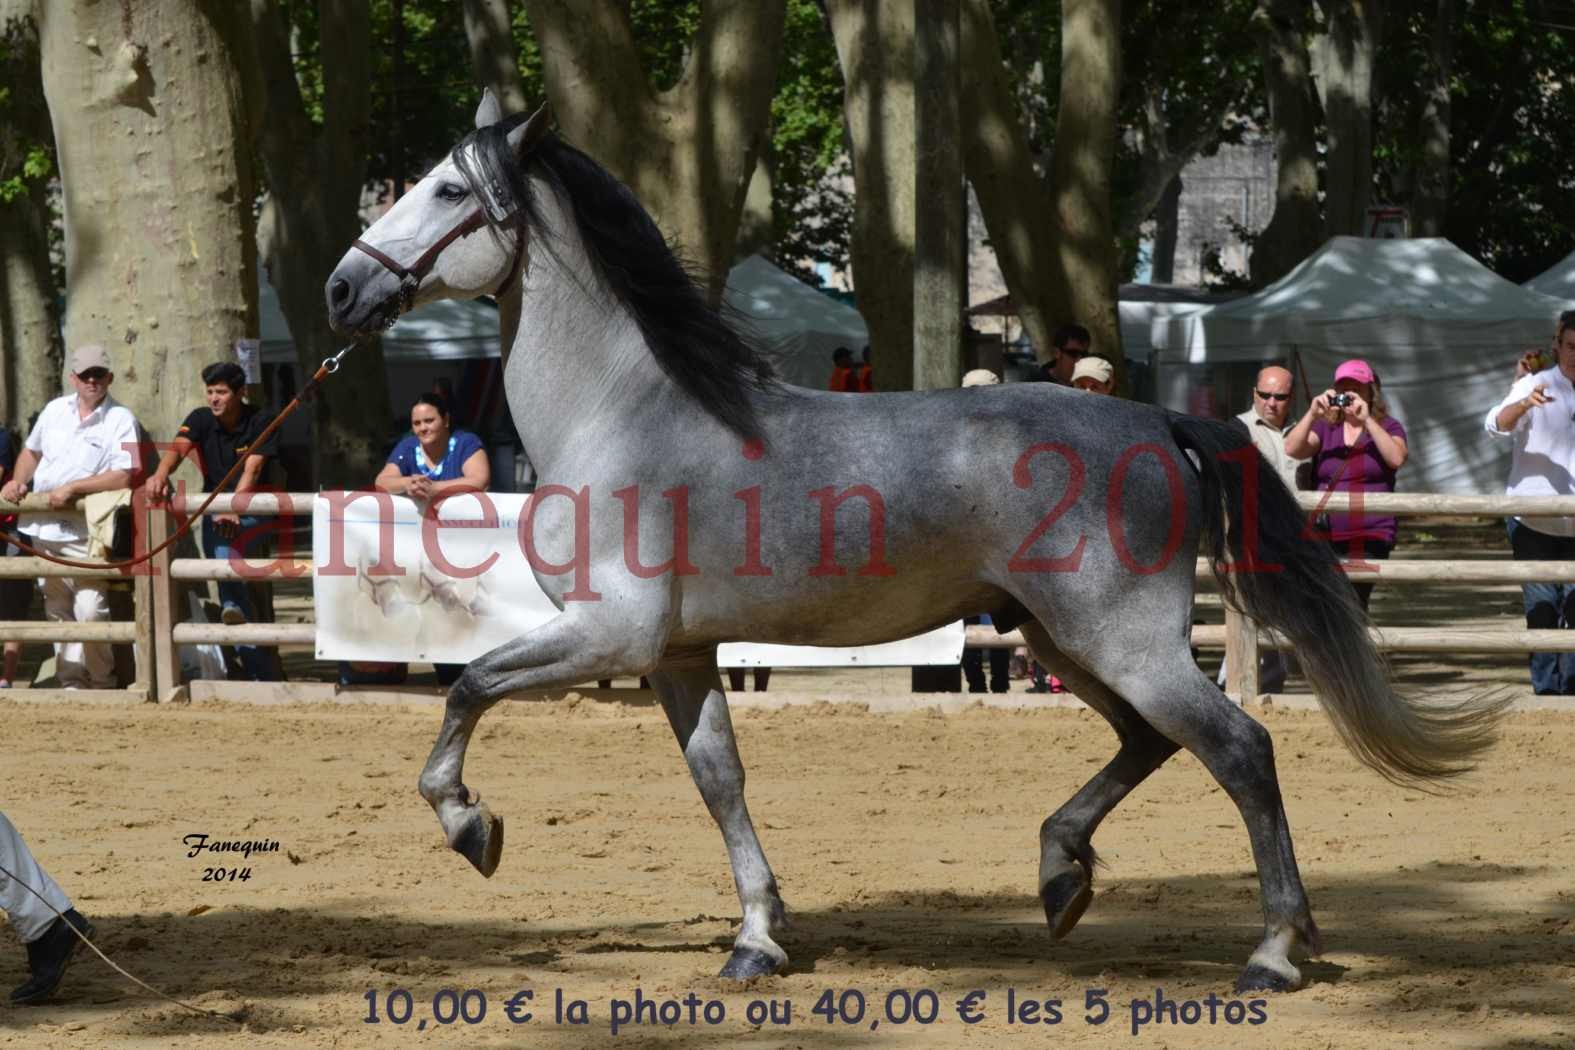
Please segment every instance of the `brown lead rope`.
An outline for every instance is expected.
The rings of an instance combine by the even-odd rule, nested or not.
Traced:
[[[78,560],[59,557],[36,549],[14,536],[5,537],[6,542],[29,554],[53,563],[75,568],[96,569],[127,569],[147,561],[168,548],[192,527],[242,468],[246,458],[240,456],[221,481],[196,510],[163,542],[156,547],[132,559],[115,562]],[[357,344],[352,343],[342,349],[334,357],[325,359],[316,372],[303,386],[301,390],[252,443],[252,447],[261,447],[290,414],[312,395],[325,379],[338,371],[341,359]]]

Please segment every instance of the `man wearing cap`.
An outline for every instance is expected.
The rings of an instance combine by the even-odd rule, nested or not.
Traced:
[[[1079,390],[1108,395],[1114,392],[1114,370],[1110,362],[1101,357],[1091,356],[1083,356],[1077,363],[1071,372],[1071,385]]]
[[[127,488],[137,461],[133,453],[139,442],[139,428],[132,412],[108,395],[113,379],[110,359],[101,345],[79,346],[70,357],[70,380],[75,392],[50,401],[40,414],[18,459],[12,479],[0,488],[0,497],[17,502],[29,491],[48,495],[51,508],[64,509],[84,494]],[[109,608],[104,580],[48,577],[39,580],[50,620],[92,622],[108,620]],[[109,643],[55,643],[57,675],[62,688],[115,688],[114,661]],[[88,556],[88,532],[80,514],[25,514],[19,530],[31,546],[57,556],[80,559]]]

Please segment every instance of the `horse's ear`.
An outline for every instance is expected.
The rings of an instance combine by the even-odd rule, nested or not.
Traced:
[[[489,88],[485,88],[475,116],[475,127],[479,129],[490,126],[504,119],[501,105],[497,97]]]
[[[541,106],[523,123],[513,130],[509,135],[509,143],[517,155],[523,158],[533,150],[549,132],[552,118],[549,102],[543,102]]]

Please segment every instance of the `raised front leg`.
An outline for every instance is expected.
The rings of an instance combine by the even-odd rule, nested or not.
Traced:
[[[443,724],[419,780],[419,791],[436,813],[451,848],[465,856],[484,876],[491,877],[499,862],[503,843],[503,823],[462,782],[463,765],[471,734],[484,713],[502,697],[514,691],[563,688],[598,678],[642,674],[653,664],[664,640],[650,637],[625,624],[612,625],[593,622],[591,617],[566,613],[473,661],[449,690]],[[615,649],[610,640],[616,638],[623,644]]]
[[[660,669],[650,676],[700,793],[721,830],[728,851],[743,915],[734,950],[721,972],[721,977],[740,980],[784,970],[788,954],[772,940],[772,932],[786,926],[786,912],[775,880],[754,829],[744,799],[745,772],[739,757],[719,674],[713,665],[708,668]]]

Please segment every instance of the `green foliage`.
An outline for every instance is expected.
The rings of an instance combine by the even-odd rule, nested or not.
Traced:
[[[628,5],[634,37],[653,89],[659,92],[667,90],[676,84],[682,74],[689,52],[689,46],[701,21],[701,6],[698,0],[636,0]]]
[[[1575,176],[1569,163],[1569,133],[1575,118],[1575,17],[1539,0],[1458,0],[1450,94],[1450,187],[1444,235],[1509,280],[1523,281],[1561,259],[1575,242]],[[1397,5],[1383,41],[1374,90],[1378,97],[1374,165],[1381,199],[1408,205],[1411,173],[1419,157],[1420,71],[1432,69],[1431,43],[1437,0],[1390,0]]]
[[[0,206],[32,193],[36,187],[53,178],[55,167],[52,137],[48,133],[48,119],[39,76],[36,32],[29,20],[14,18],[0,26]]]
[[[1207,5],[1191,0],[1140,0],[1123,4],[1121,32],[1122,77],[1114,184],[1111,188],[1113,214],[1120,215],[1138,189],[1144,173],[1141,164],[1143,142],[1159,139],[1169,151],[1187,151],[1190,143],[1202,140],[1202,155],[1212,155],[1221,144],[1239,142],[1253,126],[1266,123],[1256,38],[1249,27],[1256,0],[1223,0]],[[1044,175],[1054,146],[1061,76],[1061,4],[1055,0],[991,0],[992,11],[1032,154]],[[1130,263],[1137,258],[1132,245],[1124,245],[1122,255]]]
[[[773,233],[772,254],[777,264],[810,284],[820,283],[813,271],[815,263],[826,263],[837,269],[849,269],[853,218],[852,177],[843,110],[843,79],[830,28],[815,0],[789,0],[778,85],[772,104],[768,162],[773,180]]]

